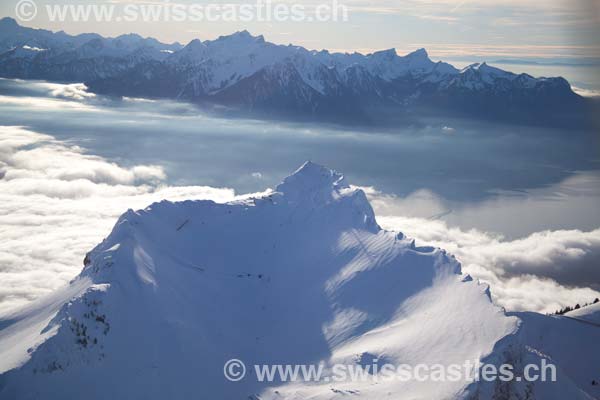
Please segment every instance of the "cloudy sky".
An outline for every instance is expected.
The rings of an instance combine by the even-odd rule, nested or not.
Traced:
[[[434,58],[455,59],[480,59],[493,60],[509,58],[533,58],[546,61],[580,62],[600,57],[600,2],[592,0],[338,0],[349,8],[349,20],[345,22],[241,22],[237,21],[164,23],[158,22],[52,22],[40,11],[35,19],[23,23],[28,26],[77,33],[94,31],[109,36],[135,32],[165,41],[186,43],[194,38],[210,39],[246,28],[255,34],[264,34],[268,40],[283,44],[292,43],[315,49],[369,52],[385,48],[397,48],[401,54],[425,46]],[[102,4],[161,3],[156,1],[130,0],[78,0],[74,4]],[[0,15],[15,17],[16,0],[8,0],[0,3]],[[73,0],[58,1],[38,0],[38,9],[42,10],[47,5],[73,3]],[[299,3],[309,6],[329,0],[304,0]],[[193,0],[197,4],[224,3],[212,0]],[[255,3],[255,1],[235,0],[230,3]],[[191,4],[192,0],[180,0],[178,4]],[[278,2],[292,3],[294,0],[282,0]]]

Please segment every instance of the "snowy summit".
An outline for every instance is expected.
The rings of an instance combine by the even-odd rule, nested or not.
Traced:
[[[381,230],[364,192],[350,188],[340,174],[309,161],[267,195],[223,204],[210,201],[160,202],[139,211],[130,210],[121,216],[109,236],[85,256],[83,272],[64,289],[0,321],[0,399],[32,399],[167,399],[329,399],[340,398],[373,399],[389,398],[436,399],[589,399],[599,395],[598,386],[591,386],[595,367],[600,364],[597,327],[571,318],[526,314],[509,315],[491,302],[488,287],[462,274],[458,260],[441,249],[420,246],[402,234]],[[479,383],[462,381],[416,382],[258,382],[251,372],[243,381],[231,382],[223,378],[223,363],[232,358],[243,360],[248,367],[255,364],[359,364],[375,358],[393,364],[461,364],[470,359],[496,364],[535,362],[547,357],[558,366],[558,382]]]

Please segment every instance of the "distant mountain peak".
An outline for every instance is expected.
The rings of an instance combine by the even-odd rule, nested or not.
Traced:
[[[232,41],[249,42],[265,42],[264,36],[260,35],[258,36],[254,36],[247,30],[243,30],[239,31],[233,33],[229,35],[223,35],[218,37],[215,41],[226,42]]]
[[[190,50],[194,49],[195,48],[203,47],[204,45],[200,39],[192,39],[185,47],[185,49]]]
[[[420,48],[406,55],[406,57],[415,58],[424,58],[429,59],[429,57],[428,53],[425,48]]]
[[[481,76],[488,79],[495,78],[514,79],[517,75],[507,71],[494,67],[484,62],[481,63],[475,63],[468,66],[461,70],[461,74],[468,74],[474,72],[478,73]]]
[[[252,37],[252,36],[248,30],[244,29],[245,30],[237,31],[231,35],[229,36],[240,37]]]
[[[382,51],[377,51],[371,54],[372,58],[383,58],[392,59],[397,57],[398,56],[395,48],[389,48],[391,49],[380,50]]]

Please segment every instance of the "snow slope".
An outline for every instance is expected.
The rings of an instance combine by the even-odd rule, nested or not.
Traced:
[[[111,234],[85,257],[83,271],[68,287],[0,321],[0,399],[126,398],[131,399],[199,398],[216,399],[270,399],[397,398],[426,399],[471,398],[525,398],[497,396],[504,391],[527,392],[532,399],[589,399],[587,382],[591,372],[574,363],[574,356],[597,364],[599,357],[597,348],[582,350],[599,336],[594,326],[533,314],[508,316],[491,302],[487,287],[460,273],[460,263],[441,249],[417,246],[413,240],[380,228],[363,191],[351,189],[340,174],[309,162],[264,196],[223,204],[208,201],[160,202],[139,211],[130,210],[120,217]],[[524,358],[548,353],[562,365],[557,384],[499,387],[466,382],[379,382],[259,383],[250,376],[239,382],[231,383],[223,377],[223,363],[234,357],[251,364],[359,364],[374,357],[395,364],[461,364],[468,360],[506,361],[507,355]],[[573,331],[578,339],[568,351],[559,343]]]
[[[600,324],[600,303],[596,303],[586,306],[582,307],[576,310],[571,311],[565,314],[565,315],[569,317],[583,320],[598,324]]]

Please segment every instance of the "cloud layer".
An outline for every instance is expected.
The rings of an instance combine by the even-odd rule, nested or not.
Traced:
[[[65,284],[80,272],[83,255],[99,242],[110,230],[117,217],[129,208],[143,208],[158,200],[209,199],[222,202],[237,198],[233,190],[200,186],[168,186],[163,168],[156,165],[136,165],[125,167],[88,153],[82,148],[24,128],[0,126],[0,288],[0,316]],[[508,239],[481,230],[453,227],[440,219],[452,210],[432,192],[422,190],[404,198],[382,193],[372,188],[364,188],[376,211],[379,222],[384,228],[403,232],[423,244],[429,244],[445,248],[461,260],[464,271],[490,284],[496,302],[510,310],[526,310],[550,312],[567,305],[588,301],[600,296],[600,229],[540,231],[520,238]],[[578,193],[577,177],[560,187],[562,192],[570,190]],[[511,202],[503,207],[518,214],[517,204]],[[262,174],[255,173],[247,178],[261,179]],[[486,214],[474,209],[476,217]]]
[[[190,187],[170,187],[163,184],[165,174],[161,167],[153,165],[141,165],[125,168],[97,156],[86,154],[82,148],[58,141],[49,136],[18,127],[0,127],[0,238],[0,315],[52,291],[72,279],[82,268],[82,256],[100,241],[110,230],[117,217],[129,208],[142,208],[161,199],[179,200],[186,199],[211,199],[217,201],[228,201],[235,197],[233,190],[198,186]]]
[[[591,301],[600,296],[600,229],[590,231],[572,230],[543,231],[534,233],[523,238],[508,240],[501,236],[474,229],[466,230],[450,226],[444,221],[427,218],[392,216],[378,216],[378,221],[385,229],[400,231],[416,239],[417,243],[433,245],[446,249],[460,260],[463,266],[463,271],[489,284],[493,297],[498,304],[509,310],[522,311],[552,312],[567,305]],[[376,212],[385,207],[381,204],[390,201],[390,195],[383,199],[375,199],[374,205]],[[378,195],[371,192],[369,196],[372,200]]]

